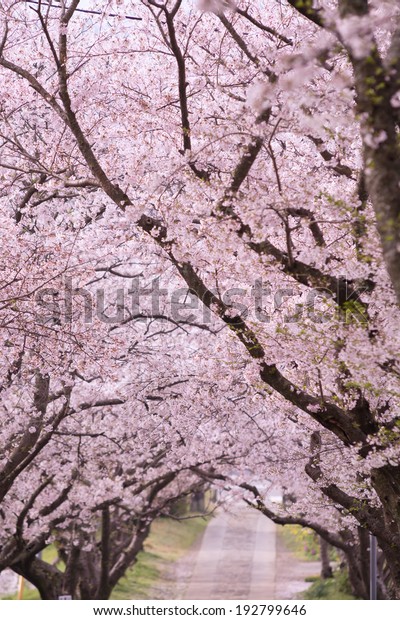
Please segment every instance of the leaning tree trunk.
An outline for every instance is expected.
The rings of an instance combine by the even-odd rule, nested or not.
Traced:
[[[35,557],[13,565],[10,568],[15,572],[26,579],[38,589],[41,599],[46,600],[56,600],[65,593],[63,589],[63,573],[53,566]]]

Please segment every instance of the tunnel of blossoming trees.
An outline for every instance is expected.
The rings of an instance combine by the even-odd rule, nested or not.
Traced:
[[[247,534],[257,547],[258,534],[284,524],[311,532],[320,545],[323,577],[332,577],[329,556],[346,576],[352,597],[370,599],[370,545],[377,544],[377,598],[400,599],[400,137],[400,6],[395,0],[107,0],[3,0],[0,9],[0,417],[0,572],[27,580],[42,598],[108,599],[137,560],[156,522],[207,512],[207,533],[217,546],[228,527],[226,547],[239,543],[235,510],[249,513]],[[214,596],[237,598],[240,591],[220,590]],[[262,598],[252,581],[245,597]]]

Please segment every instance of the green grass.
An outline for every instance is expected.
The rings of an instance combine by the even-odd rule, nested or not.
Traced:
[[[23,600],[40,600],[40,597],[38,592],[36,588],[30,589],[28,589],[25,584],[23,595]],[[17,594],[13,595],[9,595],[1,597],[0,596],[0,600],[17,600]]]
[[[156,520],[152,525],[150,534],[144,546],[144,551],[140,553],[136,564],[128,570],[126,574],[116,586],[110,598],[114,600],[131,600],[151,598],[151,589],[160,577],[162,572],[168,565],[181,558],[190,548],[203,532],[208,522],[208,518],[196,518],[179,521],[164,518]]]
[[[184,555],[202,534],[210,518],[188,518],[180,521],[161,517],[152,524],[150,534],[144,545],[144,551],[139,553],[137,563],[130,568],[116,586],[110,598],[114,600],[131,600],[151,598],[151,589],[160,577],[164,569]],[[55,548],[51,545],[43,551],[43,560],[50,563],[54,562],[57,556]],[[23,600],[40,600],[39,594],[36,588],[31,589],[25,586]],[[2,597],[0,600],[17,600],[17,594]],[[63,571],[63,566],[60,562],[59,568]]]
[[[319,577],[315,578],[311,586],[297,597],[300,599],[309,600],[356,600],[354,596],[352,595],[346,571],[341,571],[339,570],[334,572],[333,578],[323,580]]]
[[[137,563],[127,571],[125,575],[118,583],[111,595],[110,600],[119,600],[146,599],[149,591],[159,578],[161,573],[161,565],[159,555],[147,552],[140,552]]]
[[[302,561],[320,561],[320,554],[319,539],[317,535],[313,530],[296,525],[286,525],[278,529],[278,534],[282,539],[286,548],[292,552],[296,558]],[[330,547],[329,552],[330,561],[337,561],[338,559],[337,551],[332,547]]]
[[[310,529],[295,525],[285,525],[279,529],[279,534],[282,538],[286,548],[294,554],[296,558],[302,561],[318,561],[320,557],[318,538],[314,532]]]

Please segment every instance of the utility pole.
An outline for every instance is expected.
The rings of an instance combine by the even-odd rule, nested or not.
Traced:
[[[377,542],[376,537],[372,534],[370,534],[370,600],[377,600]]]

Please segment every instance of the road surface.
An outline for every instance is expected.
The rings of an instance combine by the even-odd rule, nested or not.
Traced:
[[[227,599],[245,599],[258,600],[274,598],[275,582],[276,543],[275,524],[252,508],[239,508],[234,513],[220,512],[209,524],[203,537],[189,584],[182,597],[184,600]]]

